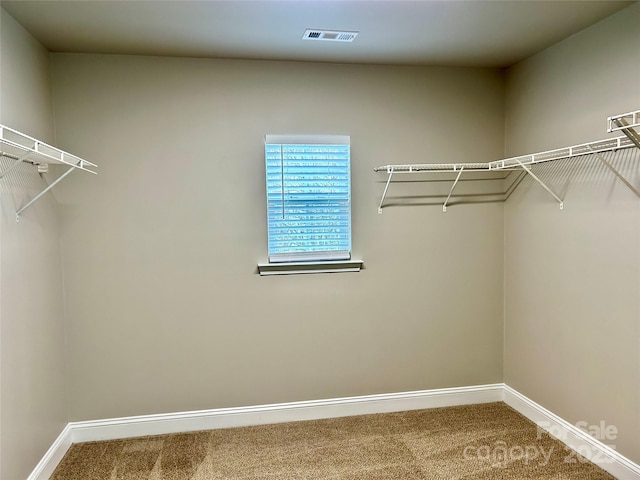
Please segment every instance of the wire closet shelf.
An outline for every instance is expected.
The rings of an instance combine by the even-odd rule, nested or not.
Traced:
[[[554,197],[562,209],[564,205],[563,201],[554,191],[532,172],[530,166],[540,163],[566,159],[594,154],[630,188],[640,197],[640,192],[636,189],[609,163],[600,154],[604,152],[636,147],[640,149],[640,134],[634,129],[640,126],[640,110],[614,116],[608,118],[608,132],[621,132],[626,135],[536,153],[507,158],[490,162],[401,164],[392,164],[375,167],[374,172],[385,172],[388,177],[377,212],[382,213],[384,203],[393,175],[397,173],[408,174],[423,172],[441,172],[458,173],[443,206],[443,212],[447,212],[447,206],[457,184],[463,172],[489,172],[518,170],[525,172],[544,188],[548,193]]]
[[[96,165],[84,159],[55,147],[9,127],[0,124],[0,156],[14,161],[9,166],[0,172],[0,179],[4,177],[18,166],[24,162],[36,165],[39,173],[48,173],[48,165],[63,165],[71,167],[24,205],[16,210],[16,221],[19,221],[20,215],[58,183],[73,171],[80,170],[95,174]]]

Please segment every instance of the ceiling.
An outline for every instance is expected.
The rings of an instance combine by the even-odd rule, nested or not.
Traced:
[[[508,67],[635,2],[606,0],[557,1],[525,0],[490,1],[480,0],[405,1],[401,0],[222,0],[197,1],[149,0],[142,1],[102,0],[44,0],[1,0],[1,6],[52,52],[74,52],[309,61],[351,63]],[[307,28],[360,32],[353,43],[301,40]]]

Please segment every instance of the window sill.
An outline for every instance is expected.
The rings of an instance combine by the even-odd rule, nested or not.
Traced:
[[[329,261],[307,262],[258,263],[258,271],[261,276],[278,275],[324,273],[359,272],[363,265],[363,260],[348,260],[344,261]]]

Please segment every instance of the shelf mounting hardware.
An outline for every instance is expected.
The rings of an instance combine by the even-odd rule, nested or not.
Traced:
[[[378,213],[382,215],[382,209],[383,203],[385,198],[394,172],[394,168],[389,168],[388,171],[388,179],[385,186],[380,203],[379,202]]]
[[[463,171],[474,172],[516,171],[521,172],[515,185],[510,187],[505,193],[507,198],[520,182],[521,177],[528,174],[535,180],[557,200],[562,210],[564,206],[563,200],[532,172],[530,166],[535,164],[591,155],[595,155],[601,161],[640,198],[640,190],[631,185],[600,153],[610,151],[614,152],[626,148],[640,148],[640,133],[636,130],[640,125],[640,110],[614,116],[608,118],[608,132],[620,131],[625,135],[572,146],[483,163],[467,163],[457,164],[435,163],[386,165],[374,168],[375,172],[387,172],[389,176],[377,211],[382,214],[382,208],[393,173],[440,172],[458,173],[454,183],[443,205],[443,211],[446,212],[450,199]]]
[[[640,191],[635,187],[615,168],[604,156],[597,152],[594,152],[594,155],[620,180],[637,196],[640,197]]]
[[[562,210],[564,206],[563,204],[563,200],[559,198],[559,196],[554,193],[541,179],[532,172],[530,168],[528,168],[525,164],[518,160],[518,162],[523,170],[525,171],[535,180],[551,195],[559,202],[560,209]]]
[[[23,206],[16,211],[16,220],[18,222],[21,214],[74,170],[82,170],[94,174],[98,173],[92,169],[98,166],[74,155],[47,144],[16,130],[0,124],[0,156],[16,160],[0,174],[0,178],[4,177],[24,161],[35,164],[39,173],[46,173],[50,164],[66,165],[71,167]]]
[[[461,176],[465,166],[461,166],[458,174],[451,188],[448,196],[443,205],[443,212],[446,213],[447,211],[447,205],[456,186]]]
[[[27,203],[19,209],[16,213],[16,221],[19,221],[20,215],[50,190],[73,171],[75,170],[75,167],[71,167],[53,182]]]
[[[26,161],[31,154],[31,152],[27,152],[20,156],[5,154],[4,152],[0,152],[4,157],[16,160],[8,167],[4,171],[0,172],[0,179],[2,178],[13,170],[24,161]]]

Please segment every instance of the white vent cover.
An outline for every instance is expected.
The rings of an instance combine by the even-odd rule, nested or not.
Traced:
[[[337,42],[351,42],[355,39],[359,32],[347,31],[335,31],[327,30],[311,29],[307,29],[304,34],[302,38],[306,40],[332,41]]]

